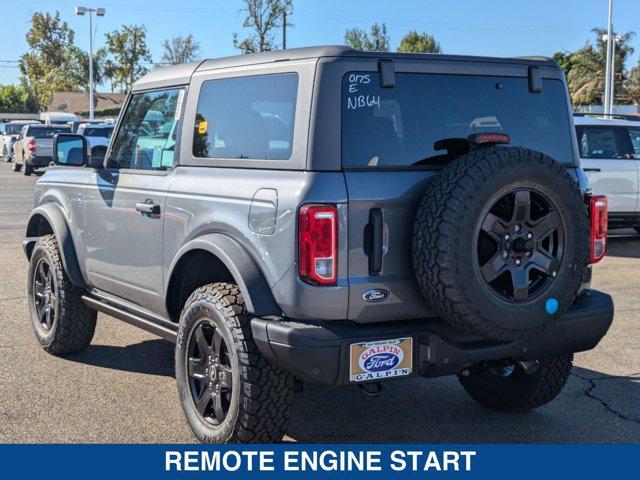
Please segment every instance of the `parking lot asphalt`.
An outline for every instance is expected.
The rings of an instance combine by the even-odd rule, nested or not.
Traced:
[[[609,256],[594,268],[593,287],[612,293],[617,310],[611,331],[594,351],[576,354],[575,367],[565,390],[553,403],[527,414],[502,414],[485,410],[467,396],[455,378],[403,380],[386,384],[382,393],[376,398],[365,397],[357,387],[332,389],[305,383],[304,392],[297,395],[285,441],[311,443],[392,442],[441,443],[531,443],[640,442],[640,258],[640,237],[632,231],[618,231],[609,240]],[[32,207],[35,178],[11,172],[10,164],[0,163],[0,442],[190,442],[194,441],[183,418],[174,381],[172,344],[100,313],[93,344],[82,353],[61,358],[48,355],[36,344],[29,321],[26,296],[27,261],[21,247],[27,215]]]

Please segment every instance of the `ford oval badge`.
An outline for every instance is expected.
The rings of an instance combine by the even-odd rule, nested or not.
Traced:
[[[372,290],[365,291],[362,295],[363,300],[369,303],[379,303],[387,300],[390,296],[390,292],[386,290],[382,289],[370,289]]]

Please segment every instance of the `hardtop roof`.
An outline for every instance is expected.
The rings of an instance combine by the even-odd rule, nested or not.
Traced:
[[[287,61],[328,57],[361,58],[384,58],[408,60],[449,61],[493,63],[536,64],[551,66],[557,66],[551,58],[539,56],[506,58],[458,55],[401,53],[391,52],[363,52],[344,45],[329,45],[327,46],[316,46],[232,56],[193,62],[156,69],[139,79],[133,86],[134,91],[153,87],[171,81],[177,84],[187,84],[191,76],[197,71],[201,71]]]

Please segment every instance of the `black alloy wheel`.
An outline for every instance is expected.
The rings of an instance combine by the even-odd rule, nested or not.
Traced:
[[[197,411],[206,422],[215,426],[221,425],[227,416],[231,404],[232,396],[233,375],[228,348],[221,333],[212,320],[203,317],[194,327],[190,336],[186,356],[190,392]]]
[[[51,267],[45,258],[40,258],[35,268],[35,272],[32,289],[37,318],[41,329],[45,332],[49,332],[53,327],[57,316],[58,304],[57,300],[58,296],[58,290],[56,281]]]
[[[557,276],[565,247],[565,229],[562,217],[550,199],[542,193],[529,188],[517,188],[501,196],[488,210],[480,226],[477,243],[477,264],[482,278],[491,291],[504,300],[512,302],[529,301],[545,292]]]

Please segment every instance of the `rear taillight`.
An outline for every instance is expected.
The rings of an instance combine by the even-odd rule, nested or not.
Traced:
[[[589,197],[590,219],[590,246],[589,263],[593,264],[598,262],[604,258],[606,253],[607,221],[608,223],[607,200],[606,196],[598,195]]]
[[[28,143],[28,148],[29,152],[35,152],[36,150],[36,144],[35,139],[30,139]]]
[[[300,278],[306,282],[317,285],[335,285],[337,278],[337,242],[338,238],[337,209],[335,205],[317,204],[309,204],[301,206],[298,217],[299,267]]]

